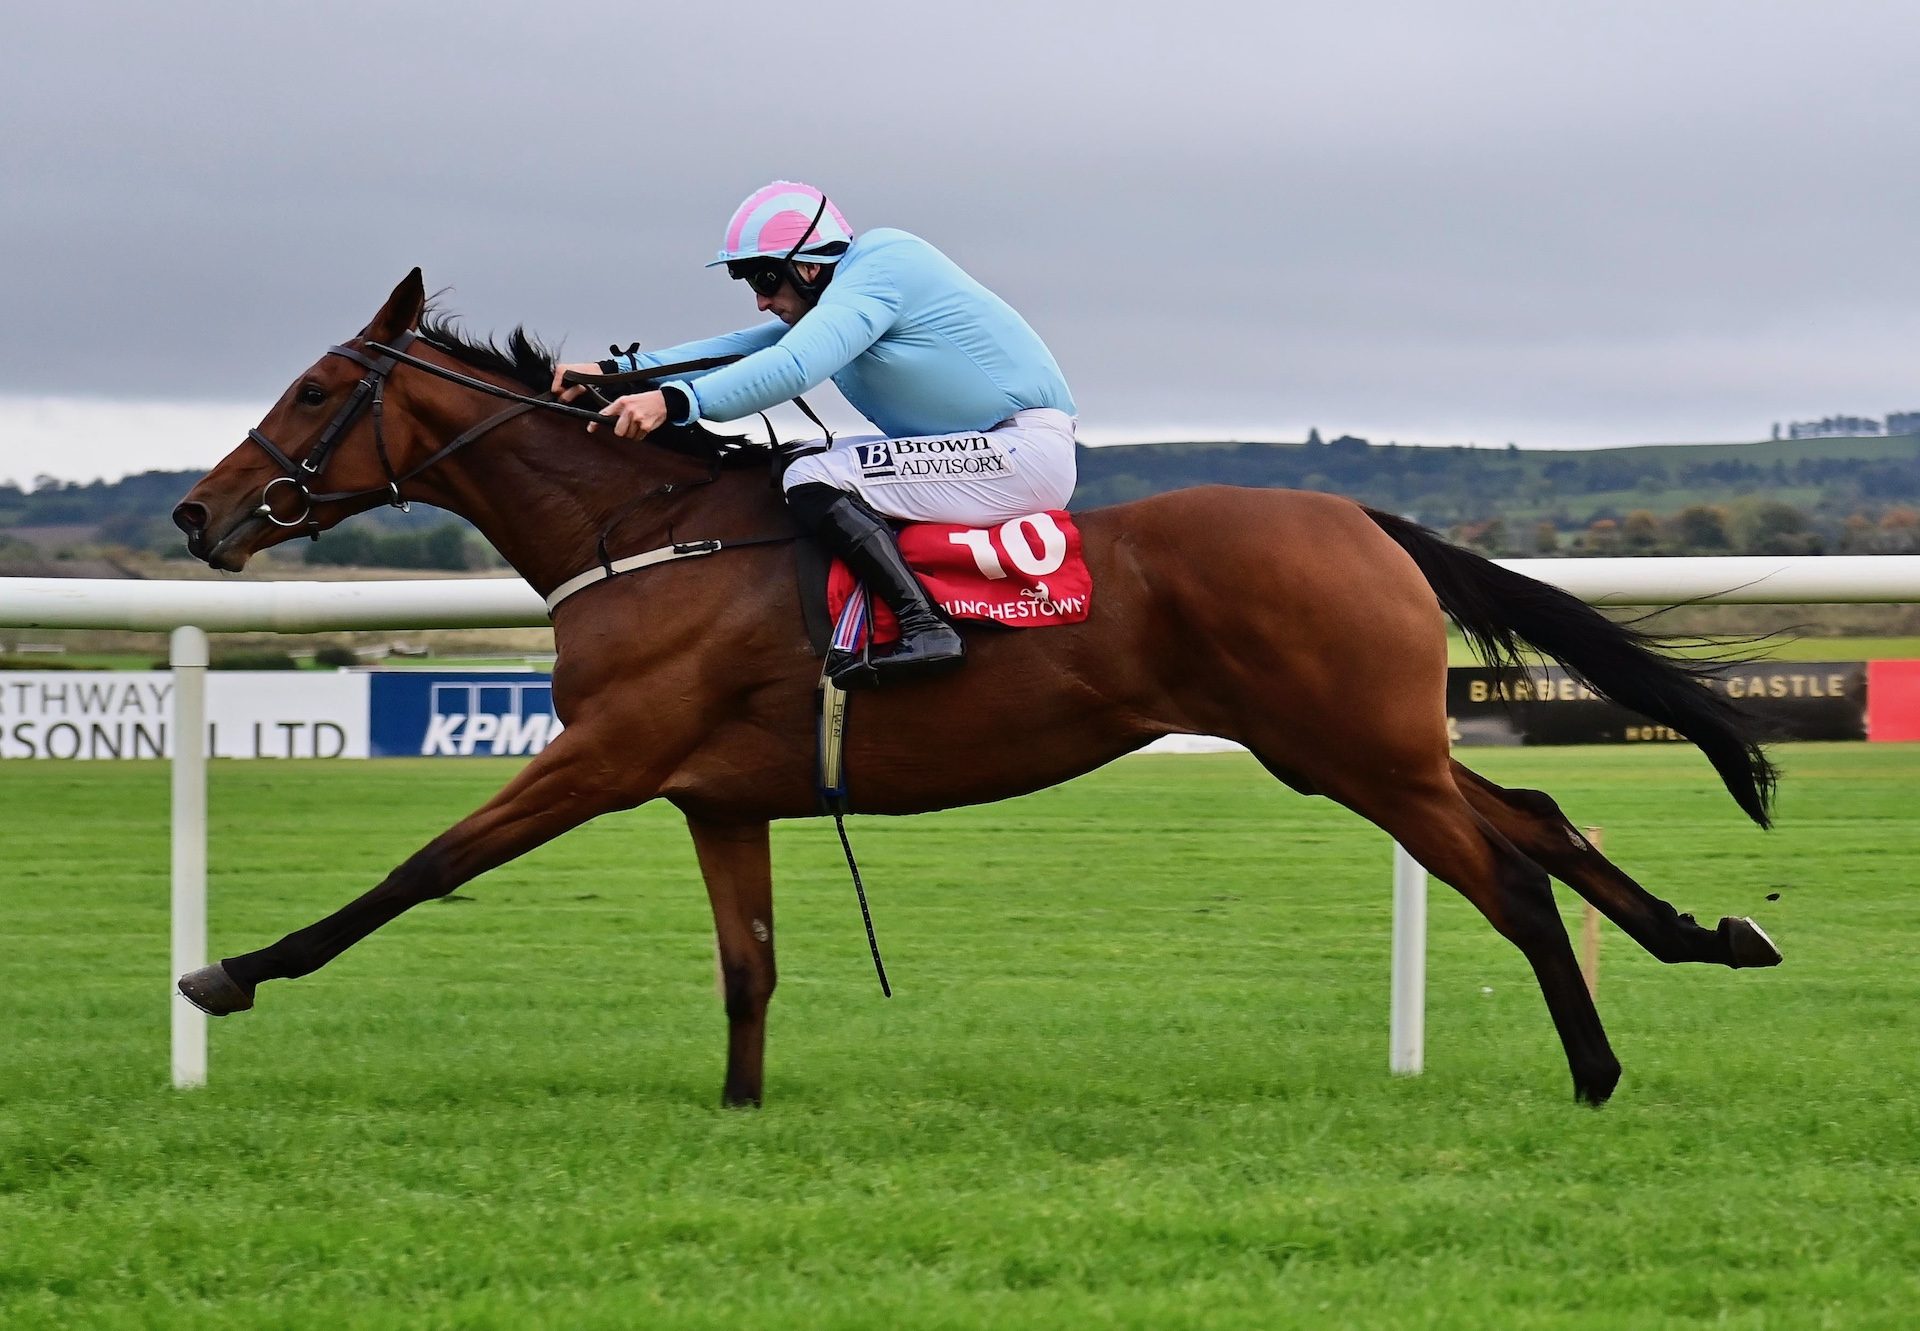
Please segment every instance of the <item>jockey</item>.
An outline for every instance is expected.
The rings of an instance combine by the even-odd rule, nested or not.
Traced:
[[[733,419],[768,409],[830,380],[881,433],[838,439],[791,462],[782,480],[786,501],[797,520],[893,609],[902,633],[896,650],[871,662],[882,682],[958,666],[965,647],[901,556],[887,519],[988,525],[1067,504],[1075,482],[1075,403],[1048,348],[1016,311],[927,242],[902,230],[875,229],[855,237],[841,212],[812,186],[779,180],[753,193],[735,211],[713,263],[747,284],[769,321],[738,332],[591,364],[560,365],[554,391],[566,371],[615,372],[725,355],[744,358],[613,402],[616,436],[639,439],[666,423]],[[853,662],[844,671],[849,683],[860,682]]]

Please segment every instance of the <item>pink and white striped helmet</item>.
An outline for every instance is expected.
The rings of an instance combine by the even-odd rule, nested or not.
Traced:
[[[776,181],[747,196],[729,221],[718,256],[707,268],[750,258],[784,258],[794,251],[794,258],[823,263],[836,263],[839,254],[820,254],[813,252],[826,245],[852,242],[853,233],[837,207],[826,201],[823,192],[812,186],[798,182]]]

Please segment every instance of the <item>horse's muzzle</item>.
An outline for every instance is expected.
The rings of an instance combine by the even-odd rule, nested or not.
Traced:
[[[211,515],[203,504],[189,501],[178,504],[172,512],[172,521],[185,533],[188,552],[195,558],[203,561],[207,558],[206,531]]]
[[[172,513],[173,521],[185,534],[188,551],[195,558],[216,569],[235,573],[245,566],[248,552],[237,548],[244,545],[247,536],[256,529],[257,523],[249,520],[229,524],[217,540],[208,531],[214,520],[211,511],[200,502],[188,501],[179,504]]]

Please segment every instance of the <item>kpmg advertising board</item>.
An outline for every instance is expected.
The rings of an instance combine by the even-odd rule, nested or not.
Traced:
[[[1485,668],[1455,668],[1449,672],[1447,705],[1450,735],[1456,745],[1544,745],[1686,741],[1674,731],[1597,697],[1558,667],[1528,670],[1503,683]],[[1868,737],[1868,666],[1856,663],[1758,663],[1721,668],[1712,675],[1709,686],[1751,712],[1763,737],[1784,740],[1862,740]]]
[[[220,758],[443,757],[526,757],[540,751],[560,733],[548,676],[531,672],[215,673],[208,677],[208,752]],[[155,758],[172,754],[172,677],[164,672],[11,672],[0,674],[0,759]],[[1748,665],[1723,670],[1712,686],[1754,711],[1764,734],[1783,739],[1920,739],[1920,662]],[[1528,671],[1503,688],[1490,670],[1463,667],[1449,672],[1449,729],[1456,745],[1527,745],[1679,741],[1677,734],[1593,696],[1558,668]]]
[[[542,750],[563,728],[553,713],[549,676],[530,672],[343,672],[339,673],[215,672],[207,677],[206,751],[218,758],[305,758],[415,756],[529,756]],[[173,751],[173,676],[166,672],[74,672],[0,673],[0,758],[101,760],[169,757]]]

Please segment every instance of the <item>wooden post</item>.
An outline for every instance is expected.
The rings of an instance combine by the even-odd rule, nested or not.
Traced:
[[[1600,914],[1591,903],[1586,903],[1584,910],[1580,952],[1581,968],[1590,996],[1597,996],[1600,933]],[[1597,851],[1603,848],[1604,829],[1596,825],[1584,828],[1584,835]]]

